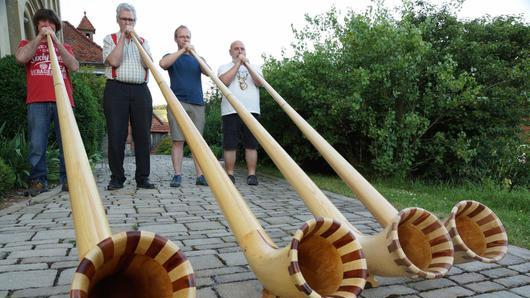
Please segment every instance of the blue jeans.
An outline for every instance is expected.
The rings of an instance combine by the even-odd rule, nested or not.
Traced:
[[[59,147],[60,175],[60,180],[61,184],[66,183],[66,173],[63,155],[59,123],[56,105],[55,103],[33,103],[27,105],[28,132],[29,136],[29,157],[28,157],[31,168],[29,177],[30,181],[37,180],[47,183],[47,178],[48,170],[46,162],[46,154],[48,142],[51,121],[53,121],[55,130],[56,140]]]

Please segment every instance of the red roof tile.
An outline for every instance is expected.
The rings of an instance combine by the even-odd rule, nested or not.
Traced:
[[[72,46],[74,53],[75,57],[79,60],[80,63],[102,63],[102,48],[92,40],[88,38],[80,31],[67,21],[63,21],[63,33],[64,41]]]

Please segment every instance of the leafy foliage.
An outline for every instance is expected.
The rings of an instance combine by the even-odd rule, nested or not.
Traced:
[[[371,8],[363,15],[348,11],[342,20],[335,8],[321,15],[306,18],[306,26],[300,30],[294,29],[293,57],[278,59],[267,57],[264,70],[267,80],[289,103],[304,118],[348,160],[364,172],[378,176],[419,177],[436,180],[453,181],[491,179],[499,184],[530,185],[530,164],[520,159],[530,137],[522,135],[522,126],[528,125],[530,73],[530,27],[517,17],[482,18],[470,21],[460,21],[455,16],[461,2],[452,1],[441,7],[434,7],[423,1],[405,1],[401,9],[401,16],[396,19],[380,5]],[[266,127],[297,161],[312,169],[324,169],[326,165],[319,155],[298,131],[267,93],[262,92],[262,119]]]
[[[27,187],[27,178],[29,175],[30,166],[27,160],[28,156],[28,144],[26,140],[24,132],[18,132],[13,137],[5,136],[6,124],[2,124],[0,128],[0,157],[14,173],[15,177],[14,185],[17,187]]]
[[[206,92],[206,96],[205,121],[205,125],[204,129],[203,136],[205,140],[216,157],[218,158],[222,157],[223,152],[222,148],[221,109],[221,102],[222,96],[220,92],[217,88],[211,87],[209,91]]]
[[[14,186],[15,180],[16,179],[14,171],[6,164],[2,158],[0,158],[0,195],[4,193],[5,191],[10,189]]]
[[[76,119],[88,157],[97,153],[101,150],[101,144],[105,131],[105,122],[103,114],[102,103],[103,92],[105,83],[105,78],[97,76],[88,72],[88,69],[84,69],[80,72],[72,74],[72,81],[74,92],[74,98],[76,106],[74,111]]]
[[[13,138],[22,128],[27,133],[27,127],[26,106],[25,102],[26,94],[26,90],[25,71],[23,66],[16,64],[15,57],[11,55],[0,58],[0,91],[0,101],[2,104],[2,109],[0,109],[0,118],[5,124],[3,135],[6,138]]]

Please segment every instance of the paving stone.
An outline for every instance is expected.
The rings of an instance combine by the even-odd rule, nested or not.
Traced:
[[[530,297],[530,285],[525,286],[512,289],[510,290],[524,297]]]
[[[56,262],[52,263],[51,268],[54,269],[72,268],[76,268],[77,267],[79,262],[76,260],[74,261],[68,261]]]
[[[509,244],[508,249],[509,254],[522,258],[528,261],[530,261],[530,250],[529,250],[511,245],[510,246]]]
[[[483,293],[501,290],[502,289],[504,289],[504,286],[500,285],[500,284],[489,281],[482,281],[482,282],[467,284],[466,287],[467,288],[477,293]]]
[[[221,298],[244,298],[257,297],[261,297],[262,290],[262,286],[256,281],[249,281],[245,282],[241,282],[222,284],[214,287]]]
[[[417,290],[422,291],[433,289],[444,288],[450,286],[456,285],[454,282],[445,278],[441,278],[439,279],[425,280],[423,281],[412,283],[407,284],[407,286],[411,287]]]
[[[502,298],[520,298],[522,297],[518,295],[511,292],[505,291],[497,291],[499,292],[494,292],[473,296],[473,298]]]
[[[392,285],[397,284],[402,284],[411,282],[411,280],[410,278],[402,277],[385,277],[377,276],[376,279],[379,283],[380,286]]]
[[[497,268],[495,269],[480,271],[480,273],[489,277],[494,278],[498,278],[502,277],[518,275],[519,273],[516,271],[505,268]]]
[[[408,287],[401,285],[390,285],[392,286],[379,287],[375,288],[365,289],[362,292],[362,296],[368,298],[376,298],[391,297],[395,297],[398,295],[414,294],[418,292],[410,287]]]
[[[14,252],[9,255],[8,258],[19,258],[40,257],[47,257],[60,256],[64,256],[66,255],[68,250],[64,248],[58,248],[56,249],[40,249],[36,250],[16,251]]]
[[[475,293],[471,291],[459,286],[452,286],[454,287],[443,288],[424,292],[420,293],[419,296],[425,298],[441,298],[439,297],[450,298],[465,297],[470,296],[474,294]]]
[[[27,270],[29,271],[12,272],[0,273],[0,290],[13,290],[30,288],[35,287],[52,287],[57,271],[55,270]]]
[[[248,280],[255,279],[255,275],[251,272],[241,272],[243,273],[238,273],[222,275],[215,277],[215,280],[219,283],[226,283],[242,281]]]
[[[529,273],[530,271],[530,262],[527,262],[527,263],[511,266],[507,267],[513,270],[515,270],[522,273]]]
[[[190,261],[194,270],[198,270],[214,268],[222,267],[223,265],[221,261],[214,255],[206,255],[204,256],[190,257],[188,258]]]
[[[494,279],[495,282],[503,285],[510,288],[514,287],[518,287],[524,285],[530,285],[530,276],[522,275],[515,275],[517,276],[513,276],[502,278],[498,278]]]
[[[4,234],[0,233],[0,243],[18,242],[31,239],[31,237],[36,233],[32,232],[27,232],[29,233],[12,233]]]
[[[175,223],[176,224],[150,225],[141,225],[139,226],[139,230],[147,231],[159,234],[164,236],[164,235],[168,233],[181,232],[186,231],[186,229],[184,225]]]
[[[219,256],[224,263],[229,266],[240,265],[247,265],[247,261],[243,253],[239,252],[235,252],[233,253],[225,253],[219,254]]]
[[[70,268],[65,270],[64,270],[60,273],[59,280],[58,279],[57,285],[67,285],[71,283],[73,276],[76,270],[76,268]]]
[[[186,226],[191,230],[198,230],[202,231],[207,230],[212,230],[223,229],[223,231],[226,227],[221,224],[217,222],[198,222],[196,223],[187,223]]]
[[[527,261],[523,258],[511,254],[507,254],[499,261],[495,263],[497,263],[501,265],[514,265],[523,263]]]
[[[197,290],[197,297],[211,298],[215,298],[218,297],[216,293],[210,288],[201,288]]]
[[[33,240],[50,239],[75,239],[75,233],[73,229],[70,229],[66,230],[52,230],[37,232],[35,236],[32,238]]]
[[[468,283],[480,281],[485,279],[485,276],[478,273],[465,273],[457,275],[454,275],[448,276],[448,278],[459,284],[466,284]]]
[[[465,271],[474,272],[495,268],[499,267],[499,265],[494,263],[485,263],[474,261],[475,262],[471,262],[460,264],[456,266]]]
[[[20,290],[15,291],[11,297],[15,298],[16,297],[44,297],[54,295],[53,297],[60,297],[65,298],[69,296],[70,286],[60,286],[40,288],[36,288]]]
[[[26,264],[6,265],[0,266],[0,272],[17,271],[23,271],[41,269],[48,269],[48,265],[44,263],[36,263],[34,264]]]
[[[183,242],[185,246],[190,246],[200,245],[217,244],[221,244],[225,245],[221,239],[217,238],[200,238],[202,239],[184,240]]]

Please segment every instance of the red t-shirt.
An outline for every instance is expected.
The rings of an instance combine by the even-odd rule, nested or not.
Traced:
[[[44,39],[39,45],[34,55],[29,62],[25,63],[27,86],[27,95],[26,102],[27,104],[40,102],[55,102],[56,100],[53,78],[51,67],[51,63],[46,40]],[[74,105],[72,90],[68,69],[63,63],[62,57],[59,54],[57,47],[55,47],[55,50],[61,70],[67,92],[72,106]],[[74,54],[71,46],[65,43],[64,46],[69,53]],[[19,48],[24,46],[29,42],[26,40],[21,40],[19,44]]]

